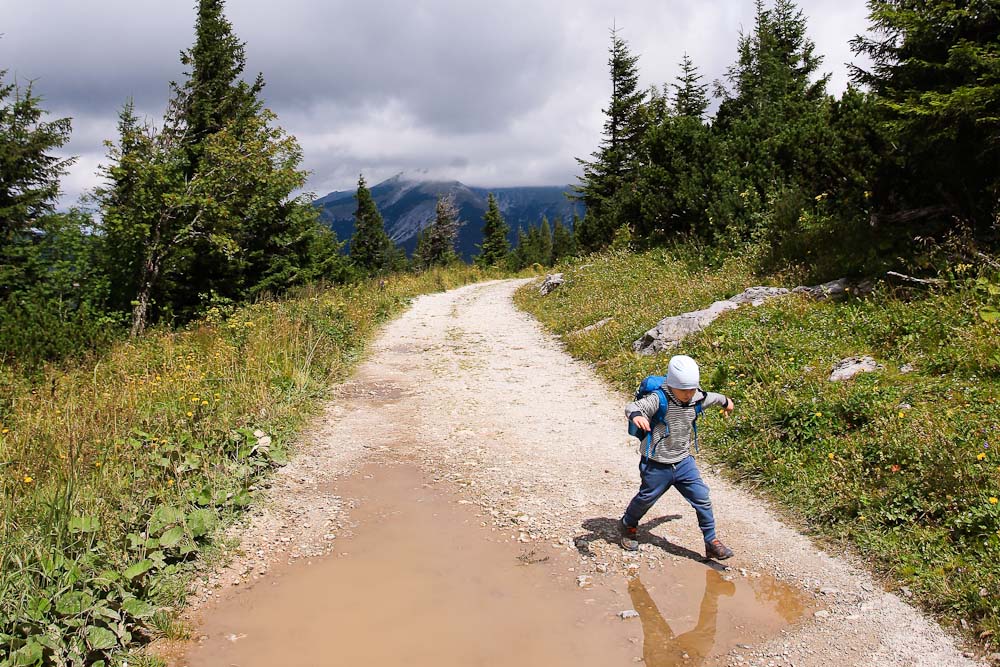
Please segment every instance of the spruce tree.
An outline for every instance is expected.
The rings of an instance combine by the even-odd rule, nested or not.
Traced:
[[[392,270],[396,254],[395,246],[384,229],[384,221],[366,185],[364,177],[360,175],[356,194],[357,206],[355,214],[355,229],[350,245],[350,257],[355,266],[365,275],[374,275],[386,273]]]
[[[645,114],[643,107],[648,92],[638,87],[638,56],[631,54],[626,42],[618,36],[618,29],[612,29],[609,65],[611,80],[611,99],[604,112],[606,116],[600,148],[592,154],[592,160],[578,159],[583,171],[579,185],[575,186],[576,198],[584,202],[590,216],[596,244],[602,246],[610,242],[619,223],[619,213],[615,199],[619,193],[634,181],[644,126]]]
[[[708,86],[704,84],[698,84],[702,77],[686,52],[680,64],[681,72],[676,83],[671,85],[675,91],[674,98],[674,111],[678,116],[695,118],[701,120],[707,110],[709,102],[707,94]]]
[[[701,234],[708,234],[706,209],[709,184],[707,176],[713,170],[714,144],[710,127],[702,120],[708,103],[705,85],[699,84],[701,76],[690,58],[686,54],[679,65],[680,73],[672,85],[675,95],[668,114],[659,114],[648,127],[642,142],[642,160],[632,198],[633,204],[631,227],[634,237],[647,243],[665,242],[678,234],[695,230]]]
[[[519,226],[516,235],[516,241],[513,249],[508,259],[511,270],[517,271],[527,267],[530,263],[526,254],[526,249],[527,237],[523,228]]]
[[[556,218],[553,225],[552,242],[552,263],[555,264],[564,259],[575,255],[575,251],[572,232],[563,224],[561,218]]]
[[[245,61],[243,44],[236,39],[222,13],[222,0],[199,0],[195,47],[182,54],[182,61],[191,68],[183,85],[174,84],[162,131],[138,121],[129,103],[121,115],[119,143],[109,147],[110,164],[106,168],[107,185],[98,191],[105,234],[112,248],[115,269],[129,272],[118,283],[131,289],[119,302],[132,305],[132,332],[135,336],[152,320],[166,315],[182,320],[195,316],[210,300],[239,301],[271,289],[283,289],[311,278],[317,265],[330,264],[329,257],[308,257],[309,249],[324,249],[316,211],[303,195],[293,195],[305,185],[305,172],[299,169],[303,154],[296,141],[276,125],[276,117],[255,98],[263,83],[259,76],[253,85],[240,80]]]
[[[541,224],[538,230],[538,238],[537,261],[544,266],[551,266],[553,262],[552,258],[553,250],[553,243],[551,227],[547,217],[543,215]]]
[[[757,214],[777,198],[808,199],[823,192],[834,178],[837,158],[827,149],[834,144],[829,116],[831,101],[826,92],[827,75],[815,77],[821,60],[806,32],[806,18],[791,0],[775,0],[773,8],[768,9],[758,0],[754,29],[750,34],[741,34],[738,45],[738,61],[728,70],[727,78],[732,88],[719,87],[717,92],[724,97],[712,126],[719,148],[712,174],[713,182],[709,190],[717,194],[708,209],[713,220],[736,223],[733,232],[750,235],[763,217]]]
[[[414,254],[417,266],[421,268],[428,268],[434,266],[442,266],[457,261],[458,257],[455,246],[459,229],[463,223],[459,218],[458,210],[451,195],[445,195],[438,198],[436,206],[435,218],[418,238],[417,250]]]
[[[936,0],[920,3],[900,0],[868,0],[870,35],[856,37],[851,44],[855,52],[871,59],[871,71],[854,68],[854,80],[871,88],[887,127],[893,151],[874,190],[884,222],[897,225],[909,224],[911,228],[898,230],[912,236],[949,230],[956,220],[967,224],[980,239],[1000,243],[1000,73],[1000,15],[995,2],[947,2]]]
[[[40,107],[40,98],[34,95],[30,83],[23,91],[15,84],[5,84],[6,70],[0,72],[0,300],[32,280],[23,270],[33,250],[33,229],[37,228],[41,219],[53,211],[59,191],[59,180],[74,160],[56,157],[53,152],[65,145],[71,133],[71,119],[44,120],[46,112]]]
[[[502,217],[498,204],[494,195],[491,192],[488,196],[487,210],[484,215],[483,236],[483,242],[480,248],[480,252],[474,262],[481,267],[497,266],[505,262],[510,251],[508,236],[510,229]]]
[[[189,68],[186,81],[180,87],[172,83],[178,103],[177,113],[189,159],[188,172],[192,173],[202,153],[201,147],[206,138],[219,131],[231,121],[245,115],[256,113],[261,106],[257,98],[264,86],[263,76],[259,73],[252,85],[241,80],[246,64],[245,44],[237,38],[223,12],[225,0],[199,0],[194,45],[181,53],[181,64]]]

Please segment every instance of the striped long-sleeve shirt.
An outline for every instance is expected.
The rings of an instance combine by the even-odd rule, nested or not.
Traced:
[[[626,405],[625,411],[629,420],[640,414],[645,415],[653,425],[652,440],[652,454],[649,458],[662,463],[672,464],[681,461],[689,455],[693,431],[692,425],[695,418],[695,403],[704,396],[703,408],[718,406],[724,408],[728,403],[728,398],[722,394],[698,391],[686,406],[677,402],[668,388],[664,386],[663,390],[669,402],[666,415],[666,426],[663,422],[653,423],[654,418],[660,406],[659,396],[656,391]],[[641,448],[643,455],[648,455],[647,443],[644,438]]]

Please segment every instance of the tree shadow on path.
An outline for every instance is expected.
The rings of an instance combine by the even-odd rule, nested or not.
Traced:
[[[641,544],[648,543],[671,555],[685,558],[706,565],[715,570],[721,571],[725,570],[725,566],[706,558],[701,554],[685,547],[673,543],[651,532],[652,529],[666,522],[682,518],[682,515],[663,515],[639,525],[637,538]],[[600,517],[587,519],[580,525],[589,533],[574,538],[574,543],[579,553],[585,556],[595,556],[590,548],[590,544],[596,541],[603,541],[611,545],[620,546],[619,518]]]

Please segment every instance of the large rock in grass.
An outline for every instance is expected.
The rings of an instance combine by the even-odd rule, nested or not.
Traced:
[[[676,347],[683,338],[704,328],[724,313],[748,303],[754,306],[758,306],[770,299],[788,294],[789,290],[784,288],[762,287],[758,286],[749,288],[729,299],[715,302],[708,308],[662,319],[656,326],[648,331],[639,339],[634,342],[632,347],[634,351],[644,355],[650,355],[665,351]]]
[[[868,355],[863,357],[850,357],[842,360],[835,365],[829,378],[829,381],[836,382],[847,380],[860,373],[867,372],[874,372],[885,368]]]
[[[539,289],[539,293],[543,296],[546,296],[559,286],[565,282],[565,280],[562,273],[548,275]]]

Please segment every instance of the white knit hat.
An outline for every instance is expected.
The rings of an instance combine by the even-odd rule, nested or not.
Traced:
[[[697,389],[700,385],[700,374],[697,362],[689,356],[683,355],[676,355],[671,358],[668,365],[668,371],[666,381],[667,386],[679,389]]]

